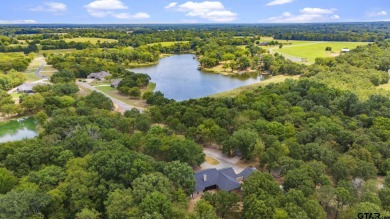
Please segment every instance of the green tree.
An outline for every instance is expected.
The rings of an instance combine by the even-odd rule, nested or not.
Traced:
[[[284,187],[285,190],[295,189],[299,189],[300,190],[307,196],[308,196],[314,193],[315,189],[315,184],[312,178],[308,174],[306,169],[301,168],[299,169],[295,169],[288,172],[285,178]]]
[[[235,151],[237,150],[241,143],[240,142],[238,139],[232,136],[231,135],[228,139],[223,142],[222,143],[222,152],[228,156],[230,157],[234,155]]]
[[[53,83],[65,83],[74,82],[76,78],[75,77],[74,73],[69,70],[60,70],[60,71],[54,74],[50,77],[50,81]]]
[[[98,212],[94,209],[85,209],[87,208],[83,209],[82,208],[81,212],[77,213],[76,215],[76,219],[100,219],[101,217],[100,218],[100,213]]]
[[[244,159],[249,160],[253,158],[255,154],[254,152],[256,147],[256,144],[259,143],[259,138],[258,134],[254,131],[250,129],[241,129],[233,133],[233,137],[237,139],[240,143],[238,147],[239,147],[240,151],[241,152]]]
[[[44,97],[40,94],[35,94],[31,95],[26,96],[28,97],[23,98],[21,105],[25,110],[33,112],[37,112],[43,108],[44,104]]]
[[[194,219],[216,219],[218,218],[215,212],[214,208],[210,203],[205,200],[201,199],[203,200],[199,200],[195,205],[194,210]]]
[[[141,92],[139,88],[137,87],[133,87],[135,88],[130,88],[128,91],[129,96],[131,97],[129,98],[139,99],[141,95]]]
[[[164,165],[163,170],[163,172],[166,177],[172,181],[175,186],[183,188],[187,195],[192,194],[195,190],[195,180],[193,176],[193,171],[191,167],[187,164],[186,163],[182,163],[179,161],[174,161]]]
[[[109,110],[113,110],[114,108],[114,106],[110,98],[107,97],[103,94],[95,91],[93,92],[87,96],[86,95],[84,102],[85,100],[86,106],[87,106],[91,108],[95,108]]]
[[[45,112],[41,111],[42,112],[38,112],[35,116],[36,119],[40,125],[44,125],[48,118],[49,118],[47,114]]]
[[[238,209],[238,206],[239,196],[233,193],[232,193],[225,191],[217,191],[219,192],[213,194],[209,193],[205,193],[202,197],[204,199],[212,205],[213,205],[215,209],[218,216],[222,218],[234,212]]]
[[[0,105],[0,112],[4,115],[8,117],[9,116],[15,114],[19,114],[21,111],[20,106],[12,103],[13,104],[8,104]]]
[[[121,190],[117,189],[117,190],[110,192],[106,201],[105,200],[106,211],[109,219],[121,219],[134,218],[138,216],[139,214],[139,210],[136,205],[136,203],[135,203],[130,189]]]
[[[386,211],[390,211],[390,188],[384,188],[379,191],[379,198],[380,198],[383,209],[388,210]]]
[[[266,203],[262,200],[258,200],[255,195],[250,195],[244,199],[244,218],[247,219],[256,219],[260,218],[265,219],[272,219],[274,214],[274,210],[270,207],[266,205]]]
[[[16,177],[14,177],[13,173],[8,170],[4,168],[0,168],[0,194],[5,194],[10,191],[11,191],[11,189],[15,187],[18,181]]]
[[[33,171],[29,173],[28,178],[29,181],[35,183],[41,187],[42,189],[47,190],[53,189],[55,187],[62,181],[66,178],[66,174],[64,170],[60,167],[56,166],[48,166],[38,171]]]
[[[133,189],[132,193],[135,201],[139,203],[149,194],[156,192],[163,195],[170,200],[172,200],[172,196],[173,194],[174,188],[172,183],[167,177],[160,173],[152,173],[147,175],[143,175],[136,179],[132,182]]]
[[[39,215],[43,215],[44,212],[50,203],[51,201],[49,196],[44,193],[37,192],[31,191],[12,191],[0,197],[0,218],[14,219],[34,217],[39,217]]]
[[[172,217],[172,205],[169,198],[165,195],[162,193],[155,191],[145,196],[142,201],[139,205],[141,213],[141,214],[145,215],[146,214],[152,215],[152,214],[156,213],[159,215],[163,216],[164,219],[168,219]]]

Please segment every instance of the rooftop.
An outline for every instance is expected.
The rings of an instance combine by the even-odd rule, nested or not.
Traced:
[[[231,168],[226,168],[218,170],[214,168],[202,170],[195,173],[194,175],[196,182],[196,192],[204,191],[207,187],[216,186],[221,190],[230,191],[240,188],[240,179],[246,179],[252,172],[257,171],[257,169],[248,167],[238,174]]]

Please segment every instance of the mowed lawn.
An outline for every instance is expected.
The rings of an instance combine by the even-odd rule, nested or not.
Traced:
[[[313,43],[314,41],[295,40],[285,40],[275,39],[271,37],[261,37],[260,40],[260,42],[264,42],[277,41],[280,43],[287,44],[296,45],[300,45],[304,44]],[[276,46],[271,46],[274,47]]]
[[[70,53],[76,50],[77,49],[58,49],[54,50],[40,50],[39,53],[41,55],[45,53],[48,54],[50,53],[55,54],[61,54]]]
[[[87,42],[89,41],[90,43],[95,44],[100,40],[101,44],[103,42],[107,42],[111,43],[113,42],[117,42],[117,40],[113,39],[97,38],[81,37],[78,38],[66,39],[65,38],[65,42],[73,42],[71,41],[78,42],[83,42],[81,43]]]
[[[171,46],[177,43],[189,43],[189,41],[174,41],[170,42],[163,42],[155,43],[147,44],[151,46],[161,44],[163,46]]]
[[[280,52],[280,53],[300,58],[307,58],[308,63],[314,63],[317,57],[330,57],[339,55],[343,48],[353,49],[361,45],[367,45],[367,42],[310,42],[306,41],[306,43],[302,43],[298,41],[292,41],[296,43],[291,46],[285,46],[281,49],[277,48],[274,49],[275,52]],[[331,47],[333,51],[325,51],[326,47]]]

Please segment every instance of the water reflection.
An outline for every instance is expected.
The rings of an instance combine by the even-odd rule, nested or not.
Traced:
[[[161,59],[158,65],[131,69],[131,71],[138,73],[146,73],[151,76],[153,82],[157,84],[156,91],[160,91],[164,93],[167,98],[173,99],[180,101],[195,98],[203,97],[217,93],[227,91],[239,87],[252,84],[260,81],[264,78],[258,73],[248,73],[232,76],[225,76],[218,74],[204,72],[198,69],[199,63],[197,59],[194,59],[194,55],[187,54],[185,55],[176,55]]]
[[[33,138],[39,135],[36,129],[36,123],[35,119],[31,118],[25,118],[23,119],[15,120],[5,123],[0,124],[0,143],[9,142],[20,140],[28,138]]]

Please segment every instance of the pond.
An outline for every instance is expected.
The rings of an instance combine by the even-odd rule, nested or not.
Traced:
[[[0,123],[0,143],[10,142],[15,141],[33,138],[39,135],[36,129],[36,122],[34,118],[25,118],[23,119],[13,120],[9,122],[4,123]]]
[[[252,84],[262,80],[262,76],[257,73],[237,75],[238,76],[225,76],[218,74],[205,72],[198,70],[199,62],[194,55],[188,54],[183,55],[174,55],[160,60],[159,64],[153,66],[129,69],[136,73],[145,73],[151,76],[151,81],[157,84],[155,91],[161,91],[167,98],[179,101],[203,97],[214,94],[230,90],[239,87]]]

